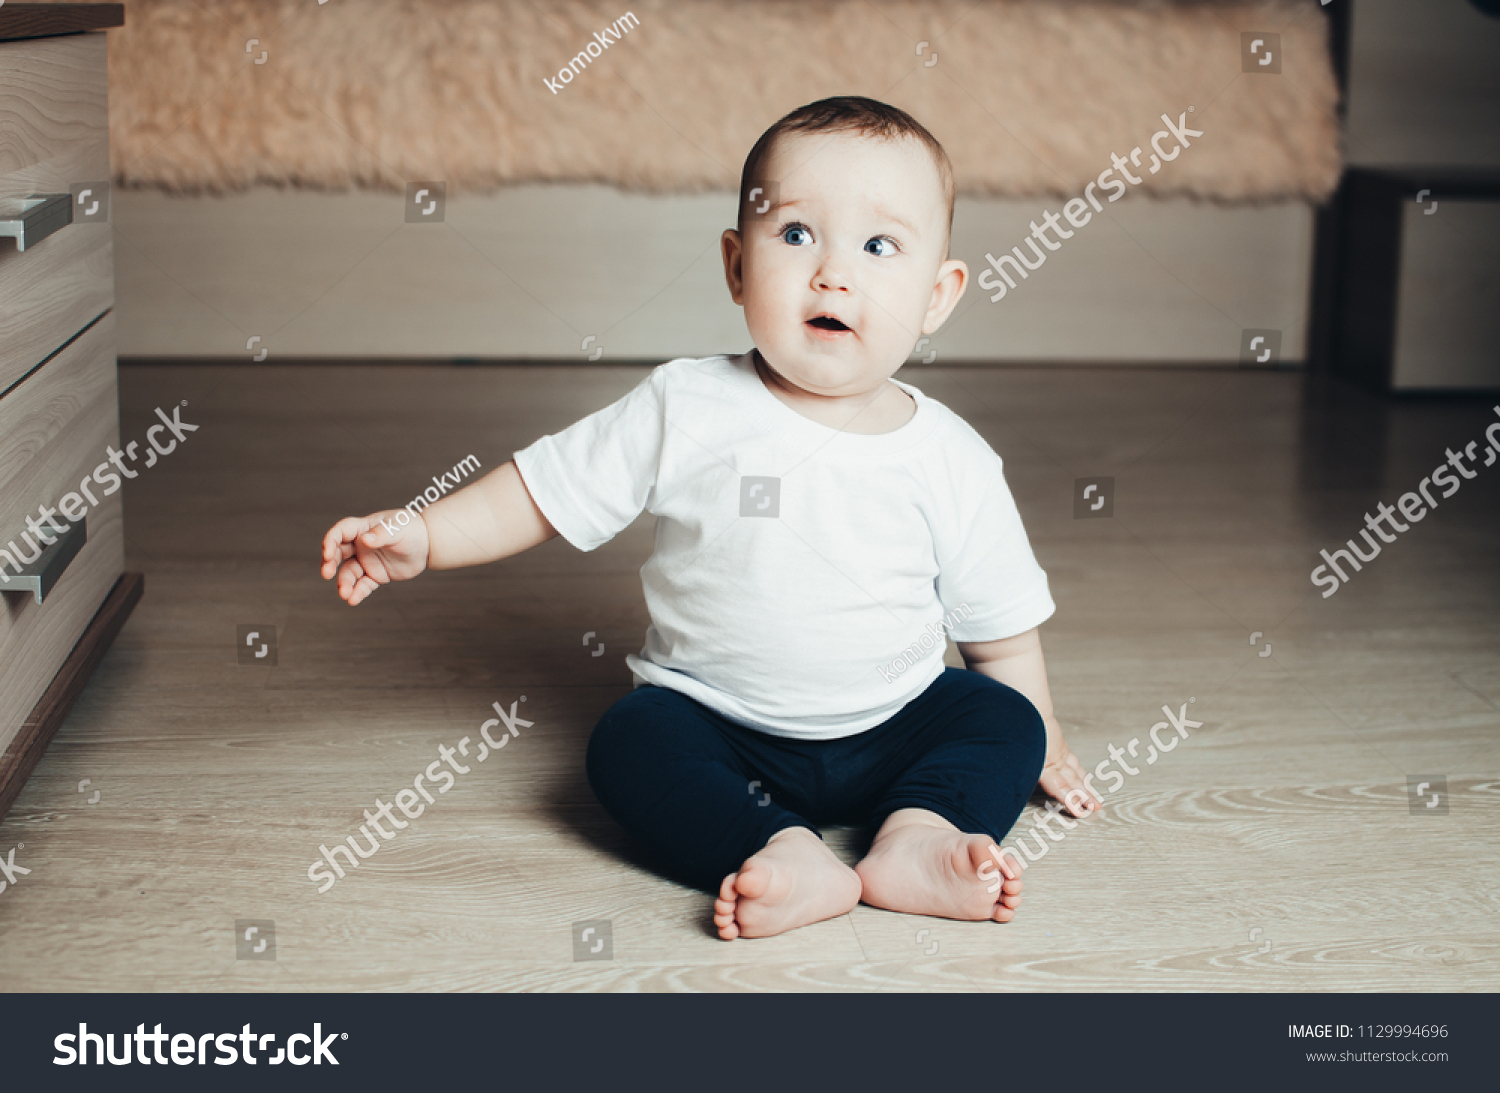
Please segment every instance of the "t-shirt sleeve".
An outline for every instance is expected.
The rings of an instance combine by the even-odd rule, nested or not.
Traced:
[[[939,537],[937,593],[947,618],[953,620],[949,633],[955,642],[993,641],[1021,634],[1039,625],[1055,612],[1046,574],[1036,560],[1005,477],[1001,459],[981,437],[960,420],[955,420],[956,444],[947,494],[952,510]]]
[[[543,514],[564,539],[582,551],[591,551],[609,541],[638,517],[648,501],[657,476],[661,452],[663,417],[658,368],[626,396],[555,434],[543,437],[513,456],[527,489]]]

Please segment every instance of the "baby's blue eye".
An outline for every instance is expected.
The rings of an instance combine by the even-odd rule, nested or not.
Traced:
[[[877,256],[890,256],[897,253],[897,248],[893,240],[888,237],[872,237],[865,245],[865,252]]]
[[[784,241],[793,246],[801,246],[811,242],[811,234],[806,228],[800,225],[795,224],[786,226],[782,231],[781,235]]]

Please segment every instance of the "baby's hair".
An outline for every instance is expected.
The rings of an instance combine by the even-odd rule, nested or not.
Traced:
[[[950,234],[955,200],[955,185],[951,162],[939,141],[922,125],[903,110],[863,96],[838,96],[817,101],[788,113],[764,132],[748,154],[742,170],[737,228],[743,230],[744,214],[752,182],[760,180],[760,172],[779,137],[789,133],[828,133],[849,132],[890,140],[909,138],[919,141],[929,152],[938,171],[946,201]]]

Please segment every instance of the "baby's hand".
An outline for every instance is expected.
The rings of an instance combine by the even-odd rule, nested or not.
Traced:
[[[417,576],[426,568],[429,546],[426,524],[420,517],[401,525],[395,517],[406,510],[389,510],[364,517],[349,517],[341,520],[328,531],[323,541],[322,577],[327,580],[337,576],[338,595],[352,606],[362,602],[380,585]]]
[[[1060,726],[1054,717],[1046,720],[1047,740],[1047,753],[1038,785],[1049,795],[1062,802],[1072,816],[1082,817],[1103,809],[1102,798],[1085,782],[1085,773],[1077,757],[1072,753],[1063,737]]]

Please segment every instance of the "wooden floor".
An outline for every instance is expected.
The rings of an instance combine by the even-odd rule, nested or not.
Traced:
[[[868,908],[779,938],[724,944],[711,933],[709,898],[656,876],[593,800],[583,774],[583,747],[595,719],[630,686],[623,659],[646,625],[637,571],[651,547],[650,518],[590,556],[559,542],[487,569],[429,575],[349,610],[317,576],[317,538],[335,517],[404,503],[471,452],[486,468],[631,388],[639,368],[128,367],[122,371],[122,437],[142,438],[155,408],[177,405],[201,430],[126,488],[127,564],[147,574],[146,595],[0,829],[0,855],[32,870],[0,894],[0,987],[6,990],[1133,991],[1497,990],[1500,974],[1500,464],[1481,472],[1326,600],[1308,580],[1321,548],[1342,545],[1379,501],[1391,503],[1496,419],[1488,399],[1388,403],[1269,371],[920,370],[906,377],[965,416],[999,451],[1060,610],[1043,630],[1058,711],[1075,750],[1092,766],[1185,703],[1203,728],[1111,795],[1109,812],[1080,826],[1028,869],[1026,906],[1011,925],[926,920]],[[305,874],[310,864],[451,745],[520,698],[531,728],[465,775],[419,819],[322,896]],[[1074,479],[1115,476],[1114,517],[1074,520]],[[276,627],[276,666],[237,664],[236,626]],[[237,920],[274,921],[275,960],[237,958]],[[574,960],[574,922],[609,920],[613,959]],[[1447,810],[1410,809],[1408,777],[1446,778]],[[853,855],[858,832],[835,830],[830,843]]]

